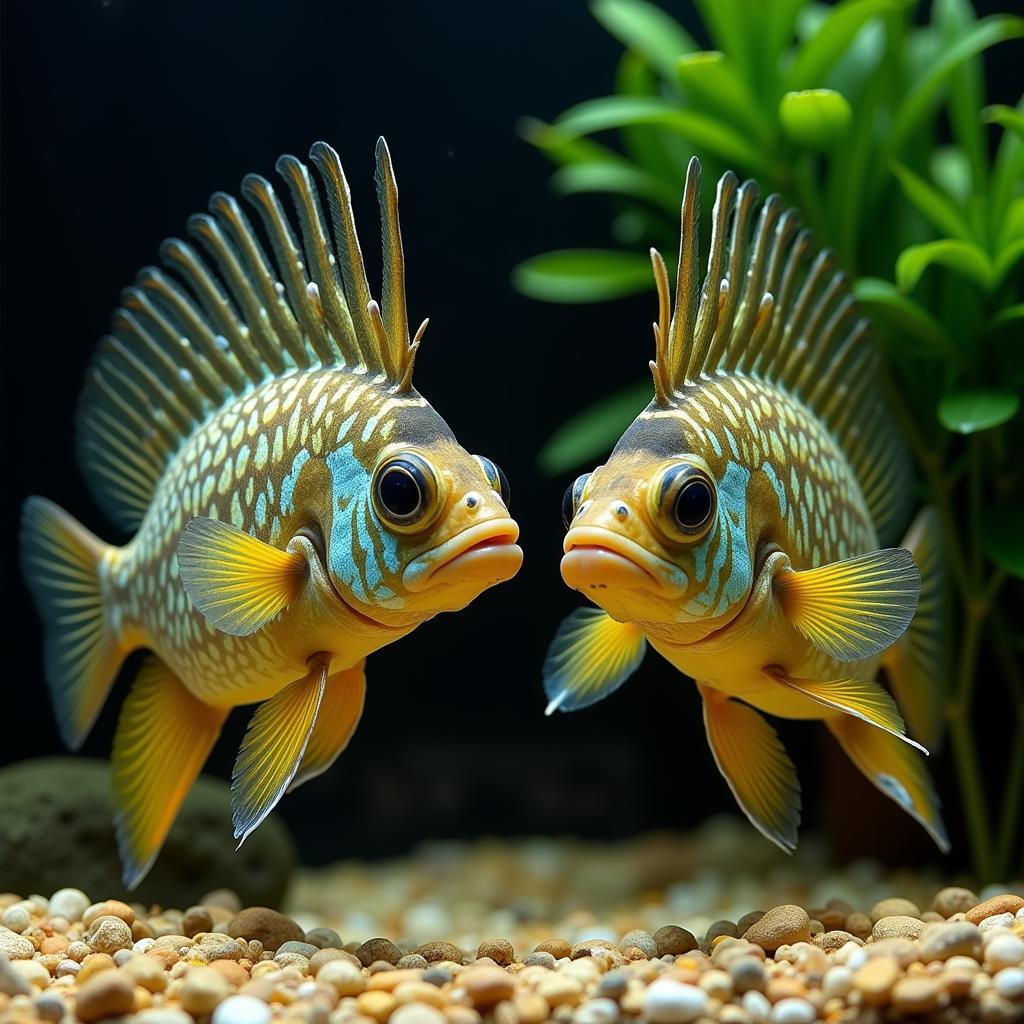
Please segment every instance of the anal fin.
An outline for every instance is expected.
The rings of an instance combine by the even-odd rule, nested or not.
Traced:
[[[288,685],[274,696],[260,705],[251,720],[235,763],[232,778],[232,798],[234,834],[240,846],[268,815],[286,791],[298,771],[314,728],[324,692],[330,664],[330,654],[318,654],[309,660],[309,671],[306,676]]]
[[[710,747],[717,765],[743,811],[751,822],[764,836],[788,853],[795,849],[800,818],[800,788],[795,769],[775,731],[754,708],[730,698],[709,686],[698,684],[704,706],[704,721]]]
[[[327,771],[351,740],[362,714],[365,695],[365,659],[354,666],[327,678],[315,723],[298,770],[288,788],[289,792]]]
[[[145,875],[156,858],[183,800],[196,779],[220,731],[227,712],[201,703],[155,655],[146,658],[122,707],[113,746],[112,761],[112,783],[115,806],[115,826],[125,885],[132,890]]]

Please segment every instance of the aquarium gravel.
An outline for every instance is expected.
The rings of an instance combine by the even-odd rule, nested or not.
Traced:
[[[309,1024],[577,1024],[674,1024],[714,1020],[736,1024],[798,1024],[816,1021],[1008,1021],[1024,1019],[1024,903],[1018,883],[976,891],[863,863],[832,873],[811,856],[782,862],[768,852],[760,875],[732,871],[728,828],[693,839],[663,835],[607,844],[536,841],[428,845],[400,861],[344,864],[302,873],[285,912],[242,905],[231,890],[212,891],[190,908],[143,907],[70,888],[48,895],[0,894],[0,1021],[96,1022],[117,1017],[145,1024],[265,1024],[272,1020]],[[720,864],[708,868],[708,857],[717,848]],[[682,869],[689,877],[666,883]]]

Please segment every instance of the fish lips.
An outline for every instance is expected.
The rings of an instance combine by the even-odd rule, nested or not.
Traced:
[[[415,558],[403,571],[403,584],[410,593],[419,593],[438,585],[485,588],[511,579],[518,572],[523,560],[523,551],[517,543],[519,532],[518,524],[508,516],[480,523],[461,532],[453,538]]]
[[[560,565],[563,581],[571,588],[587,594],[596,590],[643,590],[667,598],[677,598],[685,592],[689,580],[679,567],[653,554],[635,541],[602,527],[582,526],[573,528],[567,533],[563,545],[564,554]]]

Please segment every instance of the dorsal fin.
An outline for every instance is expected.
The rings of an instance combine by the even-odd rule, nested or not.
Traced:
[[[798,229],[799,215],[773,194],[758,207],[758,188],[752,180],[741,184],[730,171],[718,181],[706,275],[698,289],[699,262],[698,223],[700,164],[694,157],[688,166],[682,203],[681,237],[674,312],[661,254],[651,250],[659,301],[659,323],[655,327],[656,357],[652,364],[657,404],[671,406],[699,379],[722,374],[742,374],[771,383],[798,398],[821,419],[847,457],[857,477],[883,544],[902,526],[910,497],[910,466],[906,449],[881,396],[880,358],[869,339],[869,324],[860,314],[847,279],[828,250],[816,251],[809,231]]]
[[[281,156],[276,168],[286,183],[295,217],[290,217],[270,182],[254,174],[245,177],[240,191],[256,210],[269,250],[237,200],[221,191],[212,195],[207,213],[191,217],[187,229],[198,245],[172,238],[161,246],[161,260],[173,275],[148,266],[125,292],[89,371],[78,414],[78,445],[81,461],[98,501],[119,525],[134,530],[143,517],[168,461],[197,426],[223,404],[280,374],[321,367],[343,367],[369,376],[394,393],[410,390],[413,363],[423,328],[410,343],[404,292],[404,262],[398,215],[398,194],[386,143],[377,141],[376,164],[384,246],[383,316],[371,297],[353,217],[348,185],[337,153],[323,141],[313,145],[309,158],[319,173],[320,188],[306,166],[293,156]]]

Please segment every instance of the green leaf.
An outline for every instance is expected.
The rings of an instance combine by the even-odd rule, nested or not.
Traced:
[[[794,141],[805,147],[818,150],[828,149],[841,139],[849,128],[852,116],[850,104],[842,94],[830,89],[812,89],[788,93],[783,96],[779,106],[779,118],[785,132]]]
[[[703,51],[680,57],[677,63],[677,72],[680,83],[688,99],[692,101],[699,101],[700,105],[743,124],[760,137],[768,137],[770,126],[759,112],[744,81],[733,64],[720,51]]]
[[[524,117],[517,123],[517,131],[524,140],[541,150],[556,164],[561,166],[596,162],[628,166],[628,161],[619,154],[595,141],[581,137],[567,137],[558,131],[556,127],[534,118]]]
[[[971,231],[964,217],[951,200],[929,183],[901,164],[893,162],[892,169],[899,181],[905,195],[924,217],[930,221],[940,231],[953,237],[967,241],[971,241]]]
[[[876,319],[886,321],[898,330],[924,343],[928,350],[942,358],[962,363],[964,359],[963,354],[948,336],[939,321],[915,301],[900,291],[891,282],[876,278],[865,277],[856,281],[853,287],[854,294],[867,313]]]
[[[602,192],[630,196],[652,202],[670,213],[677,214],[680,202],[680,192],[657,177],[640,168],[626,163],[618,164],[603,162],[599,163],[577,164],[561,168],[552,176],[552,186],[562,195],[592,192]]]
[[[1017,304],[1005,307],[994,314],[989,323],[989,326],[995,328],[1014,321],[1024,319],[1024,303]]]
[[[605,29],[628,48],[642,55],[669,81],[674,81],[676,64],[680,55],[694,51],[699,47],[677,21],[658,7],[643,0],[596,0],[591,5],[592,13]]]
[[[960,204],[966,204],[971,194],[971,173],[968,159],[963,150],[956,146],[943,146],[933,150],[929,159],[929,169],[933,179],[944,193]]]
[[[1012,201],[1020,191],[1021,183],[1024,178],[1024,137],[1005,126],[996,154],[993,166],[989,191],[989,211],[992,235],[997,236]],[[1024,119],[1024,99],[1015,110]]]
[[[628,387],[595,403],[569,419],[559,427],[542,448],[538,456],[538,464],[546,474],[553,476],[603,456],[611,449],[629,424],[651,400],[653,392],[650,381]]]
[[[633,125],[661,125],[696,146],[729,161],[737,163],[747,172],[758,172],[764,165],[763,155],[744,135],[719,119],[687,110],[681,110],[664,100],[652,97],[612,96],[587,101],[568,110],[556,122],[557,129],[567,137],[576,136]]]
[[[903,0],[845,0],[833,8],[827,18],[814,35],[798,52],[784,79],[785,91],[797,91],[820,86],[830,69],[850,44],[861,27],[871,18],[905,7]]]
[[[952,431],[964,434],[970,434],[996,427],[1012,419],[1019,411],[1020,401],[1016,393],[1004,390],[991,389],[954,392],[943,397],[938,405],[938,417],[943,426]]]
[[[951,239],[943,239],[936,241],[908,247],[899,255],[896,265],[896,279],[901,291],[908,292],[913,290],[924,271],[932,264],[940,264],[979,284],[984,290],[989,290],[993,285],[995,270],[987,254],[974,243]]]
[[[1021,258],[1024,254],[1024,238],[1017,238],[1007,244],[1001,250],[996,258],[993,274],[993,285],[998,285]]]
[[[524,295],[545,301],[568,303],[583,303],[609,300],[642,292],[651,287],[652,273],[649,260],[639,254],[614,250],[588,249],[566,249],[540,254],[520,263],[512,272],[513,285]]]
[[[982,117],[985,122],[997,124],[1011,131],[1024,139],[1024,112],[1006,105],[997,104],[985,107],[982,111]]]
[[[985,553],[994,563],[1011,575],[1019,579],[1024,579],[1024,532],[1021,528],[1021,508],[1017,502],[1011,501],[995,507],[983,514],[982,543]]]

